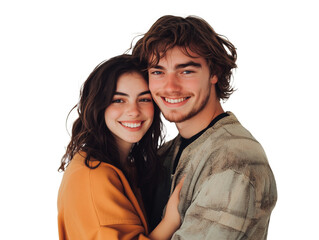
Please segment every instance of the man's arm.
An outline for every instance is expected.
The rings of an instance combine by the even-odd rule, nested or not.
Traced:
[[[210,240],[219,239],[266,239],[269,217],[272,209],[261,209],[261,205],[256,196],[257,192],[255,186],[252,185],[248,177],[241,173],[238,173],[232,170],[226,170],[226,171],[212,175],[204,182],[198,192],[194,194],[192,202],[186,211],[180,229],[173,235],[172,239],[212,239]],[[263,194],[267,197],[267,190],[266,190]]]

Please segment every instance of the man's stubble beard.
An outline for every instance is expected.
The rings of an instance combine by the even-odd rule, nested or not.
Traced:
[[[179,112],[174,110],[172,112],[171,110],[169,114],[164,114],[164,112],[162,112],[163,115],[167,121],[176,123],[180,123],[190,119],[196,115],[204,109],[208,102],[211,94],[211,84],[209,84],[209,89],[208,93],[201,103],[198,108],[194,108],[188,113],[184,115],[175,116],[169,116],[171,115],[175,115],[177,114],[173,112]]]

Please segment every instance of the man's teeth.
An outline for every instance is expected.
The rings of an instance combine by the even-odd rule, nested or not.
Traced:
[[[136,128],[141,126],[141,122],[137,123],[122,123],[122,125],[124,125],[126,127],[132,128]]]
[[[187,99],[185,98],[172,99],[170,98],[165,98],[165,101],[171,103],[178,103],[183,101]]]

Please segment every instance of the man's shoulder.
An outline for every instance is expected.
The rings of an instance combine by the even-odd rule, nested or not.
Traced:
[[[169,141],[164,143],[159,149],[158,151],[158,155],[161,157],[166,155],[173,150],[178,146],[180,145],[180,139],[181,139],[180,135],[177,135],[175,138]]]
[[[252,135],[241,123],[237,118],[234,113],[227,111],[228,116],[223,118],[214,124],[210,129],[214,130],[214,132],[217,132],[219,130],[228,132],[235,137],[237,136],[241,136],[252,137]],[[215,135],[219,135],[217,134],[212,134]]]
[[[228,142],[230,141],[237,142],[241,142],[241,144],[249,144],[253,142],[257,144],[257,145],[261,145],[259,143],[249,131],[243,126],[232,112],[226,112],[230,115],[220,120],[213,126],[206,131],[206,140],[215,142],[214,143],[214,144],[219,143],[223,145]]]
[[[268,162],[265,151],[260,143],[255,138],[237,119],[233,113],[229,112],[229,116],[224,118],[219,121],[211,128],[205,132],[206,136],[205,135],[201,141],[199,138],[199,143],[197,144],[196,153],[201,152],[201,155],[206,155],[201,159],[206,159],[206,161],[211,161],[213,166],[218,167],[225,168],[225,166],[236,169],[236,170],[241,169],[245,166],[249,168],[256,165],[263,166],[268,168]]]

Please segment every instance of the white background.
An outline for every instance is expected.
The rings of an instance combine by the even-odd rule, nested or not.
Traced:
[[[1,149],[0,199],[1,239],[57,239],[56,198],[62,174],[57,172],[62,154],[69,139],[65,124],[67,113],[77,103],[80,87],[94,67],[103,60],[122,53],[129,48],[132,38],[144,32],[162,15],[170,14],[182,16],[197,15],[209,22],[218,33],[226,36],[238,48],[238,68],[234,75],[234,86],[238,89],[224,105],[224,110],[231,110],[262,144],[265,149],[277,181],[278,201],[271,218],[268,239],[315,239],[318,235],[318,149],[319,123],[318,104],[318,42],[318,8],[313,1],[219,1],[175,1],[171,0],[151,1],[57,1],[13,0],[0,2],[0,92],[1,115],[0,119]],[[169,124],[167,133],[171,139],[176,133],[174,125]]]

